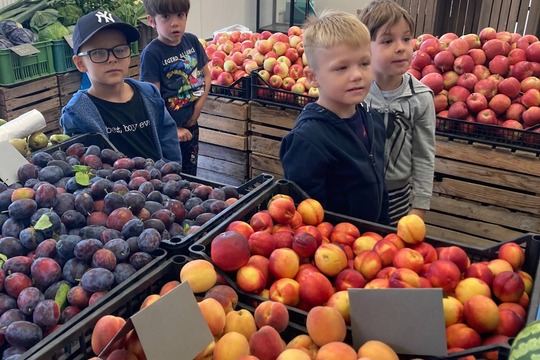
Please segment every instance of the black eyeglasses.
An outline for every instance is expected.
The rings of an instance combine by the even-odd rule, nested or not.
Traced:
[[[104,48],[100,48],[78,53],[77,56],[83,56],[88,55],[91,61],[95,63],[103,63],[108,61],[111,52],[117,59],[123,59],[128,58],[131,54],[131,50],[130,46],[126,44],[122,44],[108,49]]]

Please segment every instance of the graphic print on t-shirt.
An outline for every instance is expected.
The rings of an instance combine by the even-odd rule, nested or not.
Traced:
[[[400,157],[400,154],[406,140],[406,133],[411,129],[406,119],[405,114],[395,111],[388,114],[387,125],[386,123],[387,135],[387,142],[385,158],[386,158],[386,164],[385,169],[387,170],[395,167]],[[384,113],[380,115],[384,117]]]
[[[191,48],[178,56],[172,57],[164,61],[164,75],[165,81],[169,82],[171,88],[178,89],[176,96],[167,98],[167,107],[171,110],[176,111],[180,109],[189,102],[194,101],[204,93],[204,73],[196,67],[198,63],[196,56],[191,55],[195,53],[195,49]]]

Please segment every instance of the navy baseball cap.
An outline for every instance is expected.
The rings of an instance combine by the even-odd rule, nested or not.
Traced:
[[[125,34],[128,44],[138,40],[140,35],[137,29],[133,26],[122,21],[122,20],[112,13],[104,10],[95,10],[78,19],[73,34],[73,51],[76,56],[80,51],[80,47],[94,35],[99,31],[105,29],[115,29],[119,30]]]

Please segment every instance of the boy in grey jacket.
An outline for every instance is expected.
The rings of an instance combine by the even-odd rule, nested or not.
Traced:
[[[370,108],[378,111],[384,119],[387,135],[385,154],[385,176],[389,199],[389,210],[391,224],[395,225],[402,216],[412,213],[424,218],[426,210],[429,210],[432,193],[435,151],[435,125],[436,117],[432,91],[407,72],[412,59],[413,49],[412,43],[414,23],[409,13],[392,0],[374,0],[360,12],[360,20],[368,27],[371,37],[372,66],[374,79],[366,101]]]

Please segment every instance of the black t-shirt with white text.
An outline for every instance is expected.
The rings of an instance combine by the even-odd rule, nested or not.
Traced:
[[[110,102],[96,97],[89,94],[88,95],[97,108],[102,117],[107,128],[107,132],[109,139],[117,148],[121,152],[130,157],[140,156],[157,160],[160,158],[158,149],[154,141],[149,119],[145,110],[140,92],[136,88],[132,87],[134,91],[134,95],[127,103],[120,103]]]

